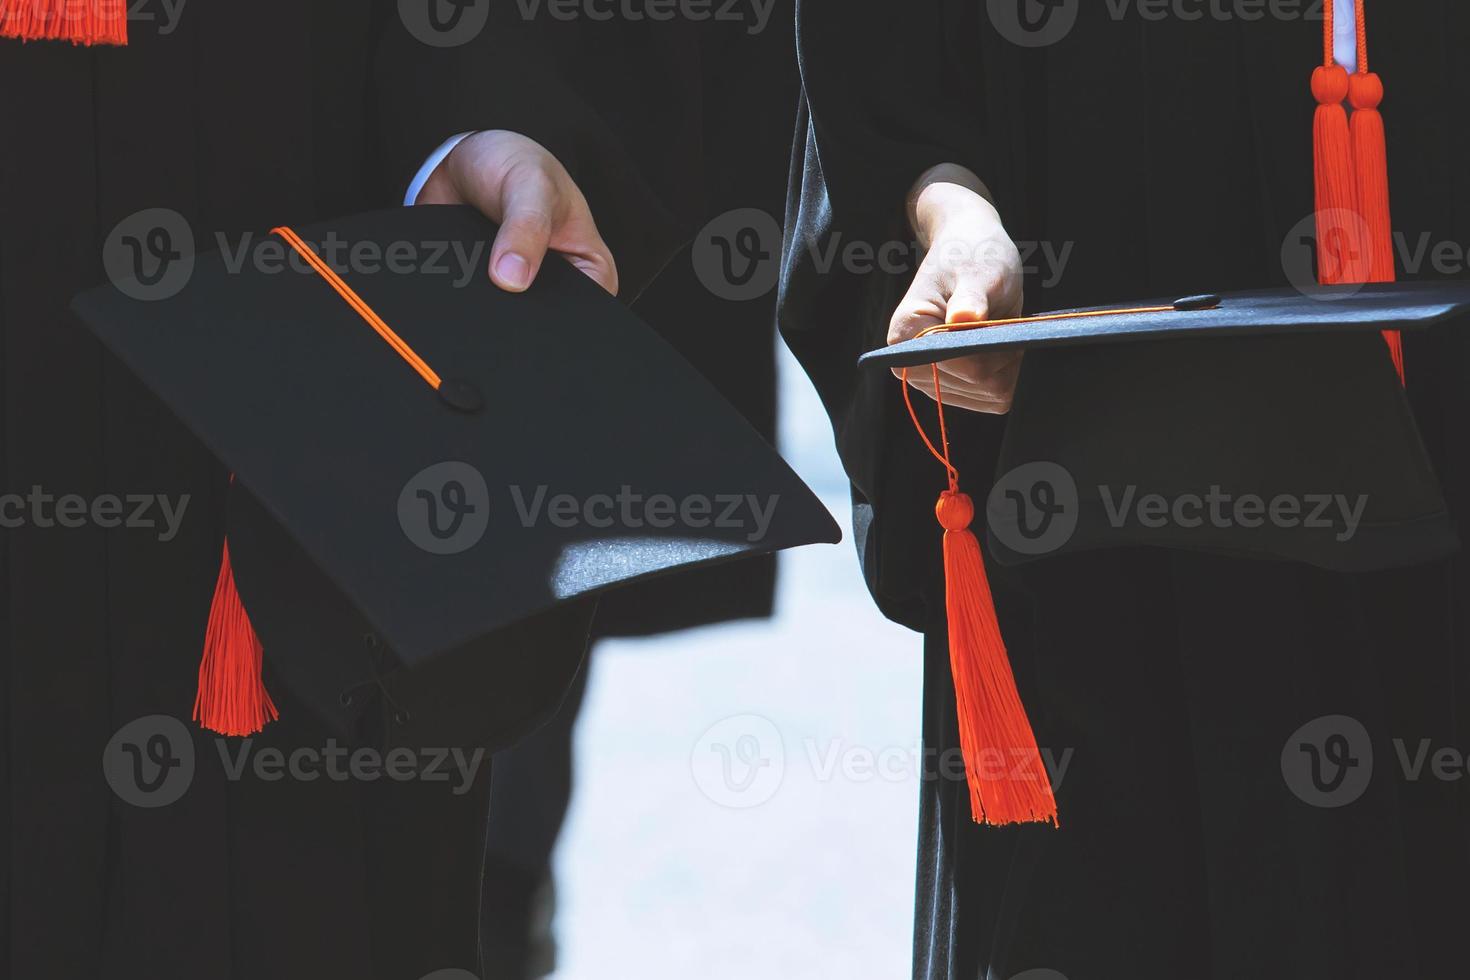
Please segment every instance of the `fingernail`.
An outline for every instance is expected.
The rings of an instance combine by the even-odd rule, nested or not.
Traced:
[[[521,256],[512,252],[507,252],[497,261],[496,268],[497,275],[503,284],[514,289],[525,289],[530,285],[531,271],[529,263]]]

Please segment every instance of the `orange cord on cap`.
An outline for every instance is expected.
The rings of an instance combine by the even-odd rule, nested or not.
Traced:
[[[272,233],[281,236],[400,356],[411,367],[432,387],[438,390],[442,385],[442,379],[400,336],[377,315],[366,302],[289,227],[282,226],[272,229]]]
[[[87,46],[103,44],[122,46],[127,44],[127,24],[128,0],[0,0],[0,37],[24,40],[60,40]]]

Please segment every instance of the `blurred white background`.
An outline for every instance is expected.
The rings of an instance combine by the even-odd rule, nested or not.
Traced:
[[[828,420],[802,372],[782,349],[782,453],[831,508],[847,538],[841,546],[814,546],[783,556],[775,620],[706,629],[653,640],[607,642],[599,646],[577,737],[576,793],[558,857],[558,980],[749,980],[756,977],[778,980],[890,980],[909,974],[918,789],[917,762],[921,683],[919,637],[882,619],[864,589],[850,538],[847,487],[835,454]]]

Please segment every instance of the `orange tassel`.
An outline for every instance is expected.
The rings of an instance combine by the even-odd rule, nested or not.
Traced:
[[[1351,138],[1357,183],[1358,208],[1364,223],[1368,282],[1392,282],[1395,278],[1395,264],[1389,201],[1385,129],[1379,108],[1385,91],[1377,73],[1359,73],[1351,76],[1349,96],[1353,111],[1350,123]]]
[[[1358,71],[1351,76],[1348,97],[1353,110],[1350,125],[1357,189],[1358,207],[1363,220],[1366,256],[1365,282],[1393,282],[1396,278],[1387,165],[1385,125],[1379,108],[1384,96],[1384,86],[1379,75],[1368,70],[1368,59],[1365,14],[1362,3],[1356,5],[1358,49]],[[1384,331],[1383,335],[1401,383],[1405,381],[1405,367],[1401,334],[1397,331]]]
[[[1317,227],[1319,281],[1324,284],[1363,282],[1367,263],[1361,235],[1362,220],[1358,212],[1357,187],[1348,119],[1342,103],[1349,91],[1348,73],[1340,66],[1333,64],[1316,68],[1312,78],[1312,92],[1318,103],[1314,119],[1315,203]]]
[[[998,825],[1032,822],[1058,823],[1056,801],[1027,714],[1018,692],[996,614],[979,544],[970,527],[975,512],[970,496],[951,490],[941,495],[935,511],[945,531],[943,542],[950,655],[961,747],[965,763],[973,819],[978,823]]]
[[[193,718],[204,728],[222,735],[243,736],[259,733],[266,723],[278,719],[279,714],[261,678],[263,649],[236,589],[228,545],[226,540],[208,622]]]
[[[0,0],[0,36],[24,40],[60,40],[87,46],[102,44],[123,46],[127,44],[127,0]]]

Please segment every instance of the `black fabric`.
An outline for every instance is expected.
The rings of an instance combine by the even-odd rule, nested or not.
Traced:
[[[150,527],[25,527],[4,529],[0,649],[4,690],[5,907],[0,972],[18,977],[243,979],[345,976],[411,980],[447,966],[473,969],[487,773],[459,797],[440,784],[228,780],[213,739],[191,736],[198,765],[188,793],[173,805],[143,810],[115,796],[98,763],[121,726],[153,714],[187,719],[225,522],[226,472],[191,434],[65,311],[71,295],[104,279],[102,244],[120,220],[144,208],[169,207],[188,220],[200,251],[281,222],[304,223],[400,201],[409,174],[442,139],[469,128],[514,127],[553,148],[575,143],[573,166],[615,251],[629,296],[675,251],[692,164],[673,143],[646,147],[635,161],[616,120],[592,126],[602,109],[573,101],[552,60],[536,60],[522,21],[483,34],[459,53],[405,43],[396,2],[262,0],[246,5],[188,5],[167,34],[164,20],[134,19],[124,51],[4,41],[0,72],[0,309],[0,483],[8,493],[39,487],[54,495],[159,494],[189,502],[176,534],[165,541]],[[625,104],[629,117],[655,116],[679,100],[665,69],[678,52],[678,23],[630,60],[617,45],[581,47],[574,84],[599,77],[595,103]],[[273,689],[284,716],[254,746],[322,747],[334,736],[280,685]],[[534,44],[581,46],[582,26],[559,22]],[[633,172],[655,157],[665,169],[647,179]],[[548,71],[532,79],[516,74],[529,60]]]
[[[989,569],[1019,682],[1043,744],[1076,755],[1059,788],[1061,830],[973,828],[957,781],[926,780],[922,800],[915,976],[929,980],[1004,978],[1038,967],[1073,977],[1443,977],[1463,968],[1450,926],[1466,914],[1465,782],[1404,777],[1393,740],[1465,751],[1467,561],[1462,557],[1363,576],[1181,552],[1114,548]],[[941,640],[940,532],[931,515],[945,475],[915,436],[893,377],[853,367],[860,353],[879,347],[912,270],[823,269],[817,259],[835,242],[911,242],[902,211],[906,192],[925,168],[949,160],[970,166],[988,183],[1014,240],[1070,250],[1061,273],[1028,277],[1028,311],[1130,303],[1132,299],[1288,285],[1283,259],[1312,210],[1310,70],[1321,56],[1320,19],[1155,17],[1084,3],[1053,11],[1077,21],[1057,44],[1025,48],[1006,40],[977,0],[911,5],[803,0],[797,12],[804,94],[783,267],[782,332],[822,392],[855,493],[854,523],[867,582],[886,614],[929,635],[925,745],[953,746],[952,698]],[[1384,76],[1395,226],[1410,244],[1465,241],[1470,142],[1449,120],[1460,110],[1455,55],[1470,39],[1470,17],[1460,4],[1371,5],[1374,68]],[[1465,472],[1467,335],[1450,329],[1407,335],[1408,397],[1454,519],[1470,514]],[[1287,791],[1280,760],[1289,735],[1318,717],[1353,715],[1371,735],[1377,765],[1365,795],[1341,809],[1314,808]],[[951,440],[965,489],[981,498],[992,484],[1007,420],[949,411]],[[1419,267],[1417,279],[1465,272]]]
[[[1207,550],[1234,556],[1291,559],[1338,571],[1372,571],[1443,558],[1459,551],[1459,539],[1387,349],[1377,333],[1148,341],[1136,344],[1028,352],[997,470],[1006,476],[989,498],[985,527],[989,553],[1004,564],[1105,547],[1145,546]],[[1169,513],[1161,519],[1144,500],[1163,497]]]
[[[699,24],[699,103],[697,139],[703,206],[695,226],[707,227],[734,213],[754,209],[776,221],[782,213],[798,89],[793,36],[794,12],[791,0],[777,0],[763,24],[736,18],[713,18]],[[750,297],[724,295],[709,285],[710,269],[697,266],[691,246],[678,252],[633,307],[774,446],[777,438],[777,384],[775,322],[776,284],[772,275],[767,288]],[[721,621],[769,616],[774,602],[777,559],[758,557],[730,566],[698,570],[673,578],[617,590],[600,601],[595,630],[599,636],[645,635]],[[748,272],[764,279],[779,261],[777,241],[763,242]]]

